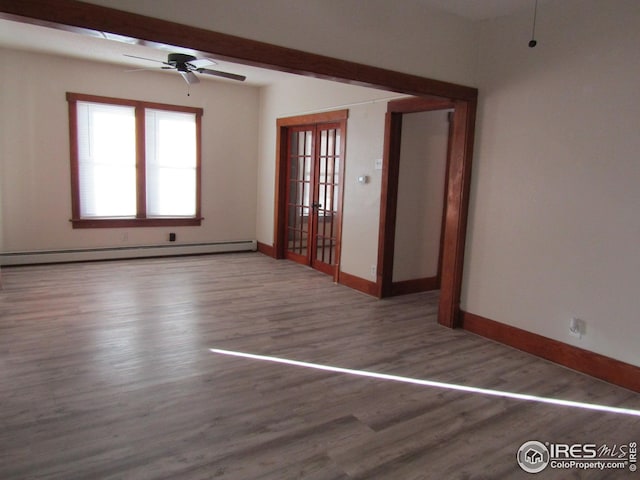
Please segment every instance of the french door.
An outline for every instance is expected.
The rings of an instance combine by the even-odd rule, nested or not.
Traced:
[[[285,257],[300,263],[305,264],[335,277],[339,261],[340,249],[341,206],[342,194],[341,188],[344,165],[344,131],[345,122],[339,122],[292,126],[287,129],[286,169],[287,173],[286,186]]]

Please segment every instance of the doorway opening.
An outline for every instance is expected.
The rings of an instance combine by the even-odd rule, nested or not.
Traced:
[[[397,206],[392,278],[392,295],[408,294],[439,289],[441,276],[443,228],[446,199],[447,168],[450,146],[452,109],[404,113],[402,119]]]
[[[461,285],[471,168],[471,158],[475,121],[476,99],[462,100],[426,96],[398,100],[389,102],[385,119],[385,132],[378,257],[377,272],[378,296],[382,298],[394,295],[393,272],[397,217],[400,155],[401,148],[403,115],[411,113],[444,110],[451,110],[444,198],[444,207],[441,231],[438,277],[440,292],[438,322],[451,328],[459,326]]]

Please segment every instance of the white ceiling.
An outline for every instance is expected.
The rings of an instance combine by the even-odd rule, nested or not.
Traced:
[[[535,5],[535,0],[418,0],[425,6],[463,17],[475,21],[486,20],[509,15],[521,10],[529,10],[533,13]]]
[[[171,52],[196,53],[177,47],[164,46],[164,50],[127,42],[127,38],[105,35],[99,37],[97,33],[92,36],[40,26],[0,19],[0,46],[18,49],[35,51],[121,65],[125,67],[123,70],[147,68],[162,71],[157,63],[126,57],[124,53],[165,62],[167,53]],[[453,14],[475,21],[485,20],[511,14],[519,10],[529,9],[533,12],[535,0],[417,0],[427,7]],[[290,74],[221,61],[217,61],[214,69],[243,75],[247,77],[245,84],[257,86],[275,83],[291,76]],[[231,82],[235,82],[206,75],[198,75],[202,79]],[[168,74],[176,74],[172,70]],[[539,0],[542,3],[549,0]]]
[[[198,55],[194,52],[184,48],[164,46],[160,49],[127,42],[127,38],[110,35],[102,38],[45,27],[0,19],[0,47],[42,52],[46,53],[115,64],[124,66],[123,72],[134,69],[149,69],[176,75],[174,71],[162,70],[160,63],[127,57],[125,54],[148,58],[159,61],[166,61],[168,52],[178,52]],[[248,78],[243,84],[259,86],[273,83],[291,76],[291,74],[215,60],[216,64],[212,69],[244,75]],[[207,75],[197,75],[201,79],[236,83],[240,82]],[[126,75],[135,75],[134,71]]]

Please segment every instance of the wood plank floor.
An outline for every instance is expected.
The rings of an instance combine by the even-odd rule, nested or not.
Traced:
[[[437,295],[429,292],[380,301],[331,282],[329,277],[290,262],[273,260],[257,253],[7,268],[2,270],[4,287],[0,294],[0,479],[323,479],[420,479],[529,478],[516,464],[516,451],[525,440],[619,444],[640,440],[640,418],[413,385],[214,354],[212,347],[343,367],[628,408],[640,409],[640,396],[465,332],[445,329],[435,322]],[[539,478],[640,478],[627,472],[544,471]]]

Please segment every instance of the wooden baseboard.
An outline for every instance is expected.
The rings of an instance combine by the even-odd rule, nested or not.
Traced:
[[[374,282],[343,272],[339,272],[338,283],[361,292],[372,296],[379,297],[379,289],[378,285]]]
[[[257,244],[257,251],[261,253],[270,257],[275,258],[275,252],[274,247],[258,241]]]
[[[392,283],[392,296],[416,293],[435,290],[439,289],[440,285],[439,277],[435,276],[436,277],[431,277],[407,280]]]
[[[555,340],[470,313],[461,311],[462,328],[471,332],[543,358],[572,369],[640,393],[640,367],[636,366]]]

